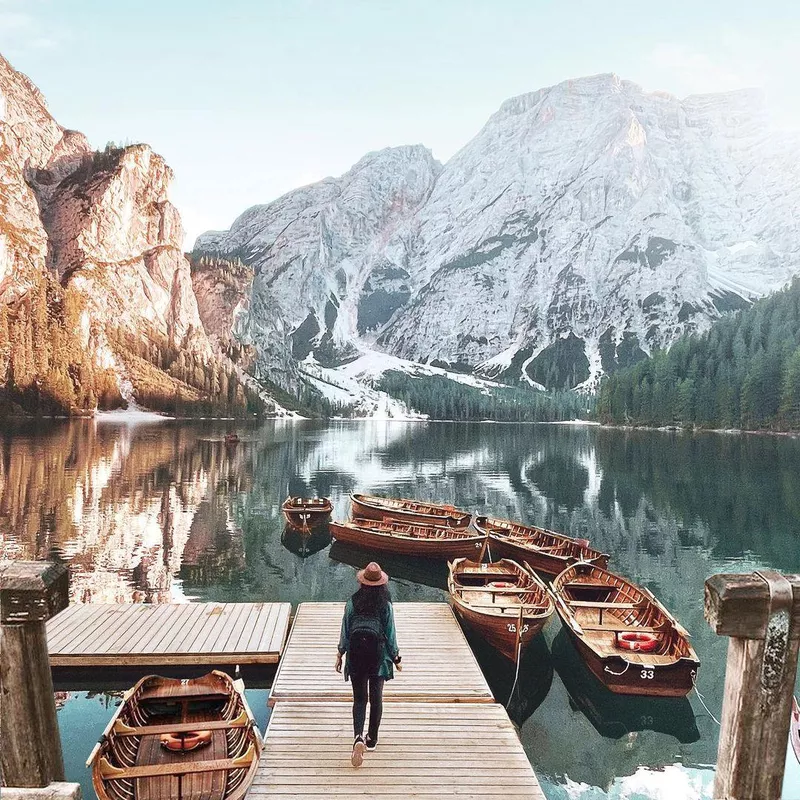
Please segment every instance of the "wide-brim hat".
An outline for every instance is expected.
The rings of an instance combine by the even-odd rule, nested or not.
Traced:
[[[359,583],[366,586],[379,586],[384,585],[388,582],[389,578],[377,562],[370,562],[365,568],[357,572],[356,577]]]

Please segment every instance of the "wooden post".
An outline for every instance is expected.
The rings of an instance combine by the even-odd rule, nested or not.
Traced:
[[[53,614],[67,606],[69,579],[67,567],[49,562],[7,562],[0,566],[0,665],[2,708],[0,727],[2,742],[1,764],[4,785],[16,787],[44,787],[56,781],[64,781],[64,770],[46,638],[46,621]]]
[[[784,576],[776,572],[763,570],[748,575],[724,574],[712,576],[705,583],[705,618],[717,634],[730,637],[727,660],[725,688],[714,791],[714,800],[777,800],[781,794],[789,730],[791,706],[800,642],[800,575]]]

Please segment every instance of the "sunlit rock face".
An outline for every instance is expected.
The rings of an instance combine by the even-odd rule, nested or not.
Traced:
[[[97,369],[114,369],[121,383],[128,378],[125,352],[132,352],[162,369],[177,350],[186,351],[205,364],[211,359],[211,347],[203,331],[192,286],[189,265],[182,252],[183,231],[179,214],[167,197],[173,172],[146,144],[93,152],[82,134],[64,129],[50,116],[43,97],[30,80],[0,56],[0,311],[7,314],[13,352],[15,324],[27,310],[19,311],[32,287],[47,284],[48,314],[58,317],[67,293],[72,289],[72,305],[80,297],[80,318],[68,322],[66,346],[88,352]],[[0,363],[0,389],[7,379],[5,363]]]
[[[335,364],[354,350],[371,346],[414,361],[440,362],[553,387],[593,387],[601,373],[635,361],[687,331],[704,330],[713,319],[783,285],[800,267],[800,226],[795,211],[800,200],[799,136],[771,131],[762,98],[752,90],[679,99],[664,93],[650,93],[611,74],[572,80],[506,101],[466,146],[441,168],[423,148],[398,148],[369,155],[344,176],[299,189],[267,205],[247,210],[229,230],[200,236],[195,255],[234,255],[256,270],[249,311],[239,317],[233,333],[257,348],[256,370],[276,367],[291,385],[294,364],[312,352],[321,363]]]

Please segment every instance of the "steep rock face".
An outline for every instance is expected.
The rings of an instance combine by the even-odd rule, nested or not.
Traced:
[[[182,252],[183,230],[178,212],[167,199],[172,173],[163,160],[145,144],[91,155],[55,189],[46,207],[44,219],[49,234],[50,264],[62,283],[73,282],[88,299],[92,319],[105,320],[137,337],[145,335],[164,346],[207,354],[209,347],[204,335],[192,286],[189,265]]]
[[[197,403],[205,414],[213,407],[243,412],[247,397],[232,363],[214,353],[200,321],[189,265],[182,252],[183,231],[179,215],[167,197],[172,174],[162,158],[144,144],[93,152],[81,134],[63,129],[49,114],[43,97],[29,79],[0,57],[0,402],[38,411],[83,411],[120,402],[120,395],[159,408],[188,410]]]
[[[601,75],[567,82],[506,101],[473,140],[440,169],[421,148],[403,148],[369,156],[345,176],[300,189],[268,205],[249,209],[227,233],[213,232],[197,239],[196,255],[235,254],[257,269],[249,312],[238,317],[235,333],[254,343],[264,368],[277,359],[284,374],[312,351],[317,360],[333,363],[349,350],[373,346],[414,361],[442,363],[550,387],[593,387],[600,374],[669,344],[686,331],[705,329],[715,317],[779,287],[800,268],[800,228],[795,211],[800,201],[800,138],[771,131],[760,95],[751,91],[679,99],[663,93],[650,93],[613,75]],[[409,175],[409,153],[424,167]],[[268,339],[288,341],[278,353]],[[400,186],[407,199],[396,202]]]
[[[238,218],[228,232],[211,232],[199,237],[194,249],[195,257],[238,259],[255,271],[248,314],[237,315],[234,332],[241,343],[254,346],[258,355],[252,370],[257,378],[273,381],[290,390],[297,390],[296,361],[304,359],[312,350],[324,364],[335,364],[350,357],[360,330],[379,326],[408,298],[409,275],[402,265],[405,243],[398,229],[426,201],[441,168],[427,149],[418,146],[394,148],[367,155],[340,179],[329,179],[293,192],[268,205],[254,207]]]

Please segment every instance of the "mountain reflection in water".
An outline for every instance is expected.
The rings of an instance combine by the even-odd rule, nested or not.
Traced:
[[[703,619],[703,582],[710,573],[768,567],[790,572],[800,570],[800,441],[784,437],[623,431],[571,426],[378,422],[275,422],[237,426],[242,440],[235,448],[223,445],[230,422],[164,420],[154,425],[128,425],[121,421],[49,421],[3,422],[0,432],[0,558],[57,558],[70,564],[72,602],[288,601],[343,600],[355,589],[354,572],[372,557],[321,539],[300,543],[285,535],[280,505],[287,495],[331,496],[334,520],[348,517],[350,491],[422,498],[548,527],[587,539],[612,557],[612,568],[651,589],[690,631],[702,663],[697,683],[713,713],[720,714],[727,642],[711,633]],[[694,696],[672,709],[610,701],[584,680],[553,620],[523,663],[510,707],[528,754],[550,797],[582,796],[577,784],[606,792],[622,784],[627,792],[644,769],[650,781],[684,779],[707,790],[718,730]],[[386,558],[395,600],[445,600],[446,568],[441,564]],[[96,716],[80,714],[81,693],[59,711],[69,763],[79,763]],[[473,644],[499,700],[514,683],[507,663]]]

